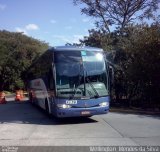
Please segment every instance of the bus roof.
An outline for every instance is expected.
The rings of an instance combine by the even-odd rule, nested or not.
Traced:
[[[58,46],[56,47],[52,47],[48,50],[57,51],[82,51],[80,50],[85,51],[98,51],[102,52],[103,50],[104,49],[94,47],[80,46]]]

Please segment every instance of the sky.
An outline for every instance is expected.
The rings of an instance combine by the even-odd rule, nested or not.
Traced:
[[[45,42],[49,43],[50,46],[57,46],[64,45],[67,43],[78,43],[83,37],[88,35],[88,30],[94,28],[94,20],[81,13],[80,6],[74,6],[72,0],[0,0],[0,30],[7,30],[13,32],[22,32],[27,35]]]

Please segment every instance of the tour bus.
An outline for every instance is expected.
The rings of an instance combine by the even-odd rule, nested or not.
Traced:
[[[37,105],[42,108],[48,113],[53,115],[57,117],[75,117],[84,116],[89,117],[94,115],[105,114],[109,111],[110,95],[110,70],[109,65],[105,58],[103,50],[99,48],[88,47],[66,46],[59,47],[54,47],[49,49],[36,60],[31,66],[28,71],[28,86],[29,92],[30,102]]]

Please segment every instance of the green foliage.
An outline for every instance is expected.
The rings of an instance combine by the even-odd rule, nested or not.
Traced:
[[[152,106],[157,103],[159,102],[160,97],[159,93],[160,89],[160,71],[159,73],[160,67],[160,25],[158,24],[154,24],[150,26],[144,25],[129,28],[129,33],[130,33],[126,39],[125,37],[124,43],[122,43],[124,50],[128,56],[126,61],[124,62],[123,67],[125,73],[126,81],[127,79],[126,86],[129,100],[140,99],[141,102],[148,102],[149,106],[151,101],[152,102]]]
[[[48,44],[45,43],[27,36],[22,34],[23,33],[19,33],[4,31],[0,31],[0,89],[3,90],[3,89],[8,90],[12,90],[16,88],[14,87],[20,87],[20,88],[24,87],[22,80],[24,80],[24,73],[25,71],[31,64],[41,53],[48,48]]]
[[[95,47],[103,48],[105,50],[109,50],[116,49],[117,38],[116,32],[113,32],[109,34],[102,30],[98,30],[93,29],[89,30],[89,35],[88,37],[86,36],[82,39],[80,41],[82,45],[90,46]]]
[[[83,40],[80,40],[81,43],[86,45],[87,46],[98,47],[102,48],[102,40],[104,35],[101,31],[97,31],[93,29],[91,30],[89,30],[89,37],[86,36],[86,38],[85,36]]]
[[[23,83],[22,79],[17,79],[15,82],[15,89],[22,89],[26,86],[24,86],[24,81]]]

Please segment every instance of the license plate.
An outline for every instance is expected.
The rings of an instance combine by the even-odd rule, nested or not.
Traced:
[[[90,113],[90,111],[82,111],[81,114],[84,115],[89,115]]]

